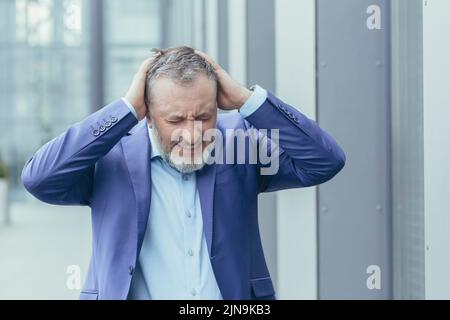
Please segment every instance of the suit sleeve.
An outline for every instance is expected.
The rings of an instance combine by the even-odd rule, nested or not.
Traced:
[[[26,164],[22,172],[22,181],[26,189],[39,200],[56,205],[89,205],[92,192],[93,177],[96,162],[110,151],[138,122],[123,100],[118,100],[86,118],[86,119],[72,126],[64,133],[46,144],[37,151]]]
[[[316,123],[291,106],[285,103],[269,92],[267,98],[258,109],[245,119],[252,127],[259,130],[266,129],[268,133],[276,129],[280,130],[277,143],[268,135],[261,137],[259,143],[260,148],[271,150],[268,154],[273,158],[278,157],[278,167],[276,173],[267,175],[261,173],[264,165],[260,165],[259,192],[271,192],[286,189],[308,187],[317,185],[327,182],[337,175],[345,167],[346,158],[345,153],[335,140]]]

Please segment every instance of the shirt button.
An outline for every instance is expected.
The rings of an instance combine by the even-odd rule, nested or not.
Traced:
[[[193,250],[191,249],[188,250],[188,255],[192,257],[194,254]]]
[[[192,215],[190,211],[187,211],[186,214],[187,217],[190,218],[192,217]]]
[[[192,289],[191,291],[191,295],[194,296],[198,295],[197,294],[197,293],[196,289]]]
[[[182,177],[183,181],[188,181],[189,180],[189,176],[185,174],[183,174]]]

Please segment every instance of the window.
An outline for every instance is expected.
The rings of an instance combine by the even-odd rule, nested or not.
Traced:
[[[149,57],[151,49],[161,45],[161,24],[160,17],[161,15],[160,0],[136,0],[132,1],[132,6],[130,1],[116,0],[109,0],[104,2],[105,22],[105,32],[104,37],[105,45],[104,49],[106,62],[105,63],[105,88],[106,102],[111,101],[124,94],[130,83],[134,74],[137,70],[142,61]]]
[[[2,31],[0,38],[0,63],[3,69],[0,78],[0,154],[7,163],[11,171],[12,197],[19,197],[24,194],[20,189],[20,175],[23,165],[29,156],[41,145],[65,130],[67,126],[85,116],[89,112],[88,107],[89,74],[87,64],[89,46],[88,21],[84,20],[87,0],[24,0],[8,1],[2,0],[0,4]]]
[[[0,64],[2,68],[0,75],[0,157],[7,163],[11,173],[11,197],[16,200],[23,199],[26,194],[21,186],[20,177],[23,166],[30,156],[41,146],[66,130],[68,126],[81,120],[95,109],[102,107],[97,101],[110,102],[124,95],[134,74],[142,61],[149,55],[151,49],[161,45],[161,29],[160,0],[100,0],[96,1],[84,0],[0,0]],[[104,24],[99,26],[93,13],[96,5],[102,15]],[[94,100],[96,88],[103,88],[100,99]],[[97,34],[101,34],[102,43],[95,42]],[[102,77],[97,77],[96,72],[102,72]],[[101,67],[92,61],[100,61]]]

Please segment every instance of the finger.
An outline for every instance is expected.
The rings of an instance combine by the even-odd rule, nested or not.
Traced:
[[[195,53],[199,55],[204,58],[207,62],[211,64],[215,70],[219,70],[221,68],[220,65],[209,56],[205,53],[197,50],[195,50]]]
[[[158,55],[154,54],[152,56],[148,58],[141,64],[140,69],[141,72],[146,73],[150,68],[152,64],[157,56]]]

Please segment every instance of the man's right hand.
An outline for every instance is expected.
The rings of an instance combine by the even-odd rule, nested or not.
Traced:
[[[133,106],[136,111],[139,121],[145,118],[149,111],[146,105],[145,100],[145,88],[146,84],[147,74],[153,62],[157,55],[153,55],[142,63],[138,71],[135,75],[133,79],[132,83],[127,93],[124,98]]]

